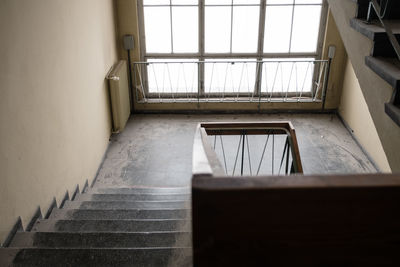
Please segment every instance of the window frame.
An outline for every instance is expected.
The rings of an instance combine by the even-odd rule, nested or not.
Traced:
[[[207,59],[236,59],[253,58],[259,61],[266,59],[295,58],[306,58],[321,59],[328,11],[328,7],[327,0],[322,0],[319,28],[316,51],[314,52],[307,52],[269,53],[264,53],[264,43],[265,21],[266,9],[268,4],[268,0],[260,0],[260,4],[241,4],[245,6],[260,6],[257,47],[257,51],[253,53],[235,53],[231,52],[225,53],[206,53],[205,50],[205,0],[198,0],[198,4],[182,4],[172,5],[172,0],[170,0],[170,5],[151,5],[154,6],[179,6],[186,7],[194,6],[198,7],[198,53],[146,53],[146,41],[144,19],[144,7],[143,0],[137,0],[138,25],[140,49],[140,61],[145,62],[149,59],[190,59],[197,60],[201,62]],[[204,77],[205,73],[204,64],[198,63],[198,86],[196,96],[205,97]],[[254,87],[254,96],[259,96],[261,93],[261,87],[262,71],[261,64],[258,64],[256,71],[256,83]],[[147,96],[153,97],[151,92],[149,95],[147,68],[141,69],[143,80],[144,90]],[[291,4],[277,4],[285,6],[293,6],[293,14],[295,5],[309,5],[314,6],[320,4],[296,4],[296,0]],[[312,80],[316,81],[317,71],[315,67]],[[173,33],[171,28],[171,43],[173,43]],[[236,6],[231,0],[231,5],[223,5],[226,6]],[[166,93],[167,99],[171,93]],[[293,15],[291,23],[293,28]],[[159,97],[157,93],[153,95]],[[231,29],[232,27],[232,18],[231,20]],[[175,96],[179,97],[179,93]],[[173,44],[171,50],[173,51]]]

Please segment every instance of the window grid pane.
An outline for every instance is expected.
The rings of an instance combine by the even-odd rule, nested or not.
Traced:
[[[222,60],[229,61],[246,60],[255,61],[244,64],[225,64],[227,68],[222,71],[222,62],[215,68],[216,72],[224,72],[225,79],[214,76],[214,81],[210,78],[211,64],[204,64],[204,90],[207,95],[209,89],[211,93],[225,92],[230,93],[241,93],[255,91],[256,71],[256,61],[262,53],[306,54],[316,52],[319,33],[322,5],[322,0],[268,0],[265,8],[264,37],[262,50],[257,51],[259,39],[260,0],[204,0],[204,37],[199,40],[199,9],[197,0],[143,0],[144,6],[144,14],[146,49],[147,53],[198,53],[200,41],[204,41],[204,53],[229,53],[233,56]],[[303,92],[310,92],[312,88],[312,82],[314,70],[308,63],[270,63],[262,64],[260,92],[277,92],[284,89],[291,93],[299,90],[298,79],[294,80],[293,69],[296,69],[296,76],[303,76],[304,80],[301,87]],[[194,74],[190,82],[197,85],[188,90],[189,86],[181,84],[183,80],[177,82],[176,89],[168,88],[168,83],[164,89],[171,92],[197,93],[198,71],[197,64],[191,70]],[[172,80],[182,77],[182,66],[170,66],[169,72]],[[148,68],[149,92],[155,93],[154,74],[150,74],[150,66]],[[264,82],[263,78],[271,76],[273,73],[284,78],[272,85],[270,80]],[[239,77],[243,78],[243,72],[239,71],[246,69],[247,74],[245,83],[250,86],[237,85]],[[252,55],[246,59],[234,59],[236,53],[248,53]],[[157,77],[167,72],[159,66],[153,68]],[[297,60],[289,58],[285,59],[279,57],[270,60]],[[216,84],[211,87],[207,87],[210,82]],[[175,61],[187,61],[182,58]],[[161,42],[154,41],[158,38]],[[150,61],[158,61],[156,58]],[[160,61],[172,61],[164,59]],[[212,59],[217,61],[222,59]]]

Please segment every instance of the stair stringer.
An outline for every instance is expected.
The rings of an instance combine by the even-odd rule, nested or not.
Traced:
[[[385,103],[389,102],[392,96],[394,90],[391,86],[368,67],[365,63],[365,57],[370,55],[373,46],[373,42],[355,30],[350,25],[350,20],[356,16],[357,3],[347,0],[328,0],[330,8],[348,55],[348,57],[352,64],[366,102],[374,124],[390,166],[393,172],[400,172],[400,153],[397,152],[400,150],[400,128],[385,112]]]

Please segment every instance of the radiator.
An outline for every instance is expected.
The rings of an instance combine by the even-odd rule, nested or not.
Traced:
[[[113,66],[107,77],[109,83],[110,97],[112,116],[113,132],[119,132],[123,130],[125,126],[130,115],[130,101],[129,88],[127,66],[126,61],[122,60]]]

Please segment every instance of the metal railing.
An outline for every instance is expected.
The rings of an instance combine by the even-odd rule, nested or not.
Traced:
[[[372,10],[374,10],[380,22],[385,30],[398,58],[400,61],[400,45],[393,32],[390,25],[387,23],[385,23],[384,19],[390,5],[390,0],[382,0],[381,2],[384,6],[383,10],[377,0],[370,0],[369,5],[368,13],[367,17],[367,21],[370,22],[372,21]]]
[[[214,176],[247,176],[270,175],[286,175],[303,172],[295,131],[290,122],[267,122],[263,123],[201,123],[198,128],[197,135],[195,139],[193,164],[194,168],[194,174],[207,172]]]
[[[133,63],[134,91],[137,103],[157,102],[161,103],[168,102],[323,102],[326,91],[330,61],[326,60],[303,59],[295,60],[291,59],[285,60],[269,60],[257,61],[236,59],[228,61],[209,60],[203,61],[159,61],[137,62]]]

